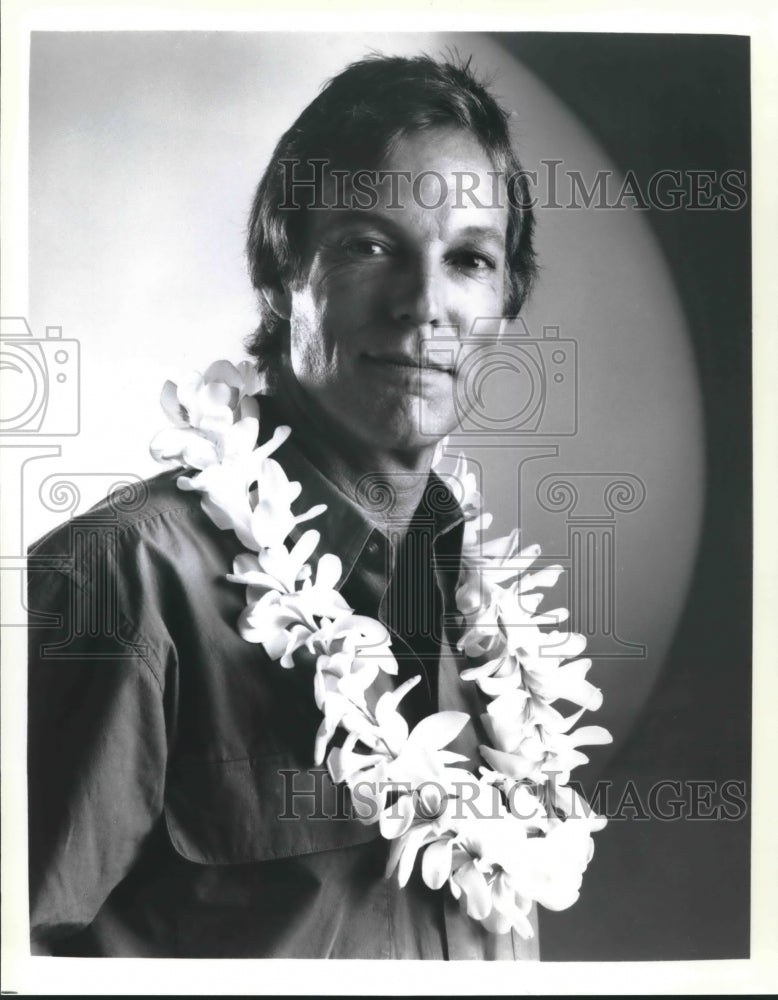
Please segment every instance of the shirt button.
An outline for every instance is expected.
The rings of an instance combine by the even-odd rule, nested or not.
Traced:
[[[372,538],[367,544],[365,548],[366,552],[369,556],[373,558],[377,556],[379,552],[380,548],[378,541]]]

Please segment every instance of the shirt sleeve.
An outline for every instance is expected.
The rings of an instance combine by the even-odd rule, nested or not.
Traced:
[[[49,954],[56,941],[64,939],[89,925],[110,893],[129,871],[162,812],[167,740],[159,648],[132,626],[122,610],[126,597],[112,560],[104,551],[85,572],[50,569],[36,572],[31,560],[29,599],[30,611],[28,674],[28,793],[30,917],[32,954]]]

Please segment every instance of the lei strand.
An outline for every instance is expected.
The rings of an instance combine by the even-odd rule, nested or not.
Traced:
[[[327,509],[321,504],[295,516],[290,508],[302,490],[271,456],[290,434],[290,427],[278,427],[267,444],[257,447],[260,379],[250,362],[217,361],[204,374],[194,373],[178,385],[166,381],[160,403],[173,424],[155,436],[150,449],[155,460],[197,471],[177,478],[179,489],[200,492],[202,509],[219,529],[232,529],[248,551],[237,556],[229,580],[246,586],[246,604],[237,626],[243,639],[263,646],[269,658],[290,669],[300,649],[315,657],[314,697],[323,717],[314,742],[315,764],[326,762],[332,781],[348,785],[356,815],[364,823],[378,823],[381,835],[391,842],[386,874],[405,886],[421,854],[421,877],[432,890],[447,885],[468,915],[496,934],[515,929],[524,939],[534,934],[528,916],[533,900],[550,909],[563,909],[575,903],[593,848],[592,834],[606,824],[568,784],[572,768],[589,761],[578,747],[611,742],[610,734],[600,726],[574,727],[584,711],[600,707],[602,695],[585,677],[591,661],[578,658],[586,645],[583,635],[543,630],[567,620],[564,608],[538,615],[543,589],[554,586],[563,568],[557,565],[529,572],[540,554],[539,546],[518,549],[518,532],[486,543],[478,537],[491,524],[491,515],[483,513],[474,475],[461,455],[450,478],[466,518],[461,567],[455,598],[464,630],[456,648],[473,663],[459,675],[490,699],[481,718],[492,744],[479,747],[484,763],[477,775],[461,766],[468,759],[445,749],[470,719],[466,712],[444,711],[428,715],[410,731],[397,706],[419,676],[380,696],[371,710],[367,694],[379,673],[398,674],[387,629],[375,619],[355,614],[336,588],[343,568],[337,554],[320,553],[314,573],[309,560],[319,544],[319,531],[294,529]],[[581,708],[566,718],[551,705],[560,697]],[[347,733],[343,745],[326,751],[339,726]]]

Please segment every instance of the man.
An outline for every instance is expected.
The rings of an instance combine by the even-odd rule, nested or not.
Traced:
[[[175,488],[180,470],[150,479],[139,501],[115,496],[37,543],[31,553],[29,723],[30,881],[32,943],[36,953],[91,956],[502,959],[537,957],[537,946],[513,933],[494,935],[465,915],[448,893],[431,891],[415,871],[406,888],[383,878],[388,844],[349,812],[326,773],[314,768],[313,747],[320,718],[305,665],[285,670],[237,632],[245,595],[226,579],[243,548],[235,534],[210,520],[194,492]],[[517,313],[533,277],[532,218],[508,131],[507,116],[465,65],[373,56],[348,68],[328,84],[281,139],[256,193],[247,245],[252,278],[260,296],[261,324],[250,348],[268,384],[259,401],[261,444],[282,424],[293,432],[273,456],[302,488],[298,509],[327,504],[317,520],[321,550],[341,559],[340,593],[352,608],[387,625],[402,680],[422,676],[401,708],[411,724],[440,709],[467,710],[474,730],[456,746],[474,758],[481,696],[461,684],[445,628],[457,617],[454,600],[465,515],[431,470],[435,446],[455,427],[466,338],[477,322]]]

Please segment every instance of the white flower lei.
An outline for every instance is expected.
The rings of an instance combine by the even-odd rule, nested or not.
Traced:
[[[295,526],[324,512],[323,504],[295,517],[290,506],[302,490],[270,456],[290,434],[290,427],[278,427],[269,442],[256,448],[259,429],[258,376],[251,364],[219,361],[178,385],[166,382],[160,402],[174,426],[159,432],[150,446],[156,460],[199,471],[177,479],[179,489],[202,493],[202,509],[220,529],[232,529],[248,551],[237,556],[229,580],[246,585],[246,606],[237,625],[244,640],[261,645],[284,668],[294,667],[295,652],[304,648],[315,658],[314,697],[323,717],[313,749],[316,764],[326,761],[332,780],[349,786],[355,811],[363,823],[378,822],[381,834],[392,842],[386,877],[396,869],[404,886],[421,851],[421,877],[432,890],[447,884],[468,914],[496,934],[514,929],[525,939],[534,934],[528,916],[533,900],[553,910],[574,904],[593,849],[592,833],[606,825],[568,784],[572,768],[589,760],[577,747],[610,742],[610,734],[598,725],[571,730],[585,710],[599,708],[602,694],[585,679],[591,661],[577,658],[586,645],[583,636],[540,629],[567,620],[564,608],[538,615],[542,588],[553,586],[563,569],[559,565],[528,573],[541,551],[536,545],[518,552],[518,533],[485,543],[477,536],[491,523],[491,515],[481,512],[475,478],[461,455],[452,476],[466,520],[456,602],[465,628],[457,649],[477,664],[461,672],[462,681],[475,683],[491,700],[482,719],[493,745],[479,747],[486,764],[477,776],[458,765],[468,759],[445,749],[470,719],[466,712],[444,711],[427,716],[411,731],[397,707],[419,676],[380,696],[371,710],[366,696],[379,672],[398,673],[385,626],[373,619],[355,614],[335,588],[341,576],[341,560],[331,552],[319,555],[315,578],[309,560],[319,542],[319,532],[306,529],[289,549],[286,543]],[[581,707],[567,719],[551,706],[560,697]],[[347,732],[342,746],[326,750],[339,726]]]

